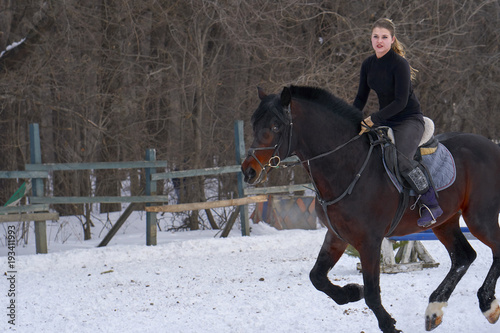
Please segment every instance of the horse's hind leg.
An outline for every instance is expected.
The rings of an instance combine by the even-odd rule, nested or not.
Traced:
[[[483,284],[480,288],[477,293],[480,309],[489,322],[493,324],[497,322],[500,316],[500,306],[498,301],[495,296],[496,283],[500,276],[500,227],[498,223],[498,210],[493,210],[492,214],[485,209],[481,209],[479,214],[480,216],[474,219],[470,215],[469,210],[464,217],[472,234],[486,245],[492,249],[493,255],[493,262]],[[476,221],[481,221],[481,223],[471,223]]]
[[[443,224],[434,228],[433,230],[438,239],[443,243],[449,253],[451,261],[451,267],[447,275],[442,282],[432,294],[429,299],[429,304],[426,311],[426,330],[429,331],[441,324],[443,315],[442,308],[446,306],[449,299],[457,284],[462,278],[476,257],[476,253],[471,246],[461,231],[459,225],[459,219],[460,215],[458,213]]]
[[[329,231],[326,236],[316,262],[310,273],[310,279],[313,285],[319,290],[323,292],[333,299],[338,304],[345,304],[351,302],[357,301],[363,298],[363,287],[356,284],[349,284],[343,287],[332,284],[328,277],[328,273],[341,257],[345,250],[348,244],[334,235]]]

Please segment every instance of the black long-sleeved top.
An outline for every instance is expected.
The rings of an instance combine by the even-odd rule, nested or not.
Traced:
[[[355,107],[362,111],[367,101],[371,88],[375,91],[378,97],[380,110],[370,115],[374,124],[378,126],[394,126],[409,118],[415,118],[423,120],[420,104],[413,91],[410,74],[410,67],[406,59],[399,55],[391,49],[387,54],[380,58],[373,55],[367,58],[363,63],[361,68],[359,89],[353,104]]]

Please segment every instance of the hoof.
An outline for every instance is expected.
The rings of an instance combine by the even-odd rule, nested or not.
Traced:
[[[490,309],[482,314],[484,314],[484,315],[491,324],[495,324],[498,320],[500,316],[500,306],[498,300],[495,299],[491,304]]]
[[[355,302],[360,300],[364,298],[364,288],[362,285],[356,284],[346,284],[342,289],[346,292],[348,296],[349,302]]]
[[[444,314],[442,308],[447,306],[447,302],[434,302],[429,304],[426,310],[425,317],[426,315],[425,325],[426,331],[430,331],[434,329],[439,326],[442,322],[442,319]]]

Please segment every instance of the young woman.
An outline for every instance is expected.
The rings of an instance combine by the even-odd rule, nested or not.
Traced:
[[[419,201],[421,207],[420,212],[421,217],[418,221],[419,226],[426,227],[436,222],[436,218],[443,213],[438,204],[435,191],[429,184],[418,163],[413,159],[424,130],[424,123],[419,101],[413,92],[412,81],[415,75],[415,70],[411,68],[404,56],[404,50],[402,44],[396,38],[394,23],[388,19],[380,19],[373,25],[371,37],[372,46],[375,53],[364,61],[361,68],[359,89],[353,105],[362,111],[367,101],[371,89],[377,93],[380,110],[373,113],[362,122],[362,128],[360,135],[367,131],[370,126],[390,126],[394,133],[396,146],[398,153],[398,163],[401,173],[415,191],[420,194]]]

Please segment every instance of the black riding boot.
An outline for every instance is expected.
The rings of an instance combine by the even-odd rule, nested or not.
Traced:
[[[437,199],[436,194],[433,188],[429,187],[428,191],[420,196],[420,217],[417,222],[419,227],[427,227],[435,223],[437,218],[443,214],[443,211],[439,205]]]

